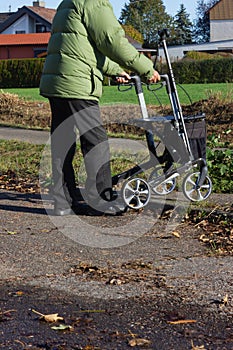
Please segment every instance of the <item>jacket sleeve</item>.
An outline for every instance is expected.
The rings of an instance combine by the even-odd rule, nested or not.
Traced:
[[[123,69],[115,62],[111,60],[107,57],[105,59],[104,65],[102,69],[103,74],[107,76],[116,76],[122,73]]]
[[[152,61],[142,54],[141,54],[129,43],[121,26],[115,16],[111,5],[108,0],[96,0],[95,2],[87,0],[84,17],[86,27],[88,32],[99,51],[116,63],[125,68],[132,70],[149,79],[153,74],[153,65]]]

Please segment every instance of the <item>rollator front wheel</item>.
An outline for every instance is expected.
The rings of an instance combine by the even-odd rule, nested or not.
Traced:
[[[122,189],[122,199],[123,197],[125,203],[129,208],[137,210],[142,208],[146,206],[148,203],[150,199],[150,189],[148,183],[144,180],[140,178],[133,178],[133,179],[126,181]]]
[[[184,195],[190,200],[194,202],[196,202],[204,200],[208,198],[212,191],[212,182],[208,175],[206,177],[203,184],[200,186],[198,185],[200,177],[200,172],[194,172],[196,173],[189,174],[185,177],[182,186]]]

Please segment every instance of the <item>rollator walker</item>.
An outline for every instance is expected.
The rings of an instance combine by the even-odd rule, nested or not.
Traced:
[[[187,199],[193,202],[198,202],[207,199],[211,193],[212,189],[212,183],[207,173],[208,172],[206,158],[206,133],[205,114],[200,114],[189,116],[183,116],[182,110],[179,99],[174,76],[168,52],[166,41],[168,34],[167,29],[160,31],[160,44],[163,48],[168,69],[168,73],[161,76],[161,83],[155,84],[166,89],[172,109],[174,115],[160,116],[149,116],[143,93],[142,83],[139,76],[131,76],[130,88],[134,87],[138,100],[142,118],[131,121],[134,125],[145,130],[146,141],[149,152],[149,159],[145,162],[112,177],[113,185],[122,184],[121,190],[123,199],[127,207],[137,210],[146,206],[149,202],[151,197],[151,193],[161,196],[166,196],[177,189],[177,184],[178,178],[184,175],[182,182],[182,192]],[[143,175],[145,171],[149,171],[149,175],[147,179]],[[163,143],[164,149],[161,154],[160,147]],[[153,86],[148,85],[147,88],[153,91]]]

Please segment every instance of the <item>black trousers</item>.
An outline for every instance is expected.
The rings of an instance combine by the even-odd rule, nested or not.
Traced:
[[[111,200],[112,196],[112,186],[109,145],[105,129],[102,124],[98,102],[89,100],[58,98],[49,98],[52,115],[51,130],[51,144],[52,166],[53,188],[53,194],[55,205],[59,208],[66,208],[73,205],[77,199],[76,190],[75,172],[72,164],[76,149],[77,129],[79,132],[80,143],[87,176],[85,187],[85,199],[91,205],[95,205],[104,200]]]

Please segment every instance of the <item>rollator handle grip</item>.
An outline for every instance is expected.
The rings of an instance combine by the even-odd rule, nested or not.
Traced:
[[[134,83],[135,85],[135,89],[137,94],[143,93],[141,80],[140,76],[136,75],[132,75],[131,78],[131,79]]]
[[[169,77],[167,74],[162,74],[164,75],[160,75],[161,79],[165,80],[167,92],[169,96],[171,93],[171,87]]]
[[[166,28],[162,29],[162,30],[158,32],[160,39],[160,41],[166,40],[170,35],[170,31]]]

